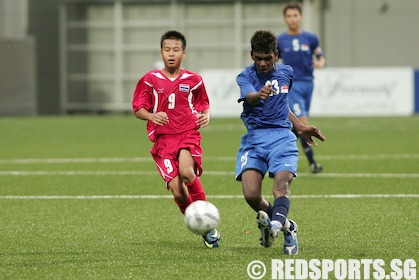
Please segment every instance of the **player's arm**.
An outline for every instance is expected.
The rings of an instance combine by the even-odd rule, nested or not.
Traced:
[[[195,94],[195,101],[194,106],[198,112],[196,115],[196,124],[199,128],[203,128],[207,126],[209,124],[211,115],[209,101],[205,86],[202,80],[202,77],[200,77],[200,86],[196,89]]]
[[[313,62],[313,67],[319,69],[324,67],[326,62],[322,50],[319,45],[319,47],[316,48],[313,53],[315,57],[314,61]]]
[[[325,136],[323,136],[318,128],[310,125],[304,125],[290,110],[289,113],[289,119],[293,125],[298,134],[304,139],[309,146],[317,146],[317,144],[312,138],[313,136],[317,138],[322,141],[326,140]]]
[[[196,122],[199,127],[200,125],[200,128],[206,127],[209,123],[210,119],[210,109],[208,108],[197,114],[197,120]]]
[[[148,111],[143,107],[136,111],[135,112],[135,116],[140,119],[144,120],[148,120],[156,124],[161,126],[169,122],[168,117],[166,113],[165,112],[161,112],[153,113]]]

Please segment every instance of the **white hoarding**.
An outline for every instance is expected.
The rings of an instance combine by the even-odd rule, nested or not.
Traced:
[[[407,115],[412,115],[414,110],[413,77],[413,69],[409,68],[325,68],[320,70],[315,70],[315,85],[312,102],[311,111],[311,116],[384,116]]]

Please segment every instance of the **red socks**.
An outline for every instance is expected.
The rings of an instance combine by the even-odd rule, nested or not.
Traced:
[[[206,197],[201,183],[198,177],[196,177],[196,179],[192,182],[186,185],[188,189],[189,194],[187,199],[184,203],[179,203],[176,199],[175,197],[174,201],[178,206],[180,210],[183,214],[188,206],[193,202],[199,200],[206,200]]]
[[[198,177],[196,177],[194,181],[186,185],[188,188],[189,193],[192,198],[192,201],[203,200],[205,201],[206,199],[205,193],[201,183]]]
[[[191,197],[191,195],[189,195],[186,201],[182,203],[179,203],[176,199],[175,197],[174,200],[176,204],[177,204],[179,208],[183,215],[186,209],[193,201]]]

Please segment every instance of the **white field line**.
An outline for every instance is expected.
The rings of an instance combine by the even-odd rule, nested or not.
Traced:
[[[393,159],[397,160],[402,159],[419,159],[419,154],[377,154],[373,155],[365,154],[360,154],[358,155],[319,155],[315,157],[319,159],[320,160],[388,160]]]
[[[128,158],[124,157],[108,158],[57,158],[35,159],[11,159],[7,160],[7,159],[0,160],[0,164],[48,164],[65,163],[63,164],[70,163],[121,163],[128,162],[126,163],[133,162],[153,162],[153,160],[150,155],[150,157],[140,157]]]
[[[133,157],[97,158],[50,158],[42,159],[44,158],[36,159],[35,158],[29,159],[0,159],[0,164],[50,164],[83,163],[112,163],[149,162],[153,162],[151,156],[149,157]],[[377,154],[375,155],[362,154],[358,155],[319,155],[315,156],[320,160],[379,160],[402,159],[419,159],[419,154]],[[233,156],[217,157],[210,157],[204,157],[205,161],[213,162],[214,161],[230,161],[234,162],[237,158]]]
[[[141,175],[141,176],[148,175],[158,175],[157,170],[155,171],[0,171],[0,176],[117,176],[121,176],[132,175],[136,176]]]
[[[62,199],[77,200],[114,199],[173,199],[173,196],[169,195],[103,195],[81,196],[49,195],[51,196],[18,196],[11,195],[7,196],[0,196],[0,199],[21,200],[58,200]],[[311,199],[315,198],[334,199],[340,199],[363,198],[419,198],[419,194],[333,194],[329,195],[293,195],[291,199]],[[207,195],[207,198],[212,199],[243,199],[243,195]]]
[[[157,171],[0,171],[0,176],[158,176]],[[419,178],[419,173],[323,173],[319,174],[303,173],[299,173],[298,176],[301,177],[307,177],[338,178]],[[229,176],[234,177],[236,173],[229,171],[204,171],[204,176]]]

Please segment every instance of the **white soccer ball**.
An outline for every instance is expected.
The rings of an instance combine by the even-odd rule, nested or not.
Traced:
[[[184,218],[186,226],[194,233],[200,235],[204,235],[211,231],[218,226],[220,219],[219,212],[217,208],[211,203],[207,201],[198,200],[190,204],[186,209],[184,214]]]

